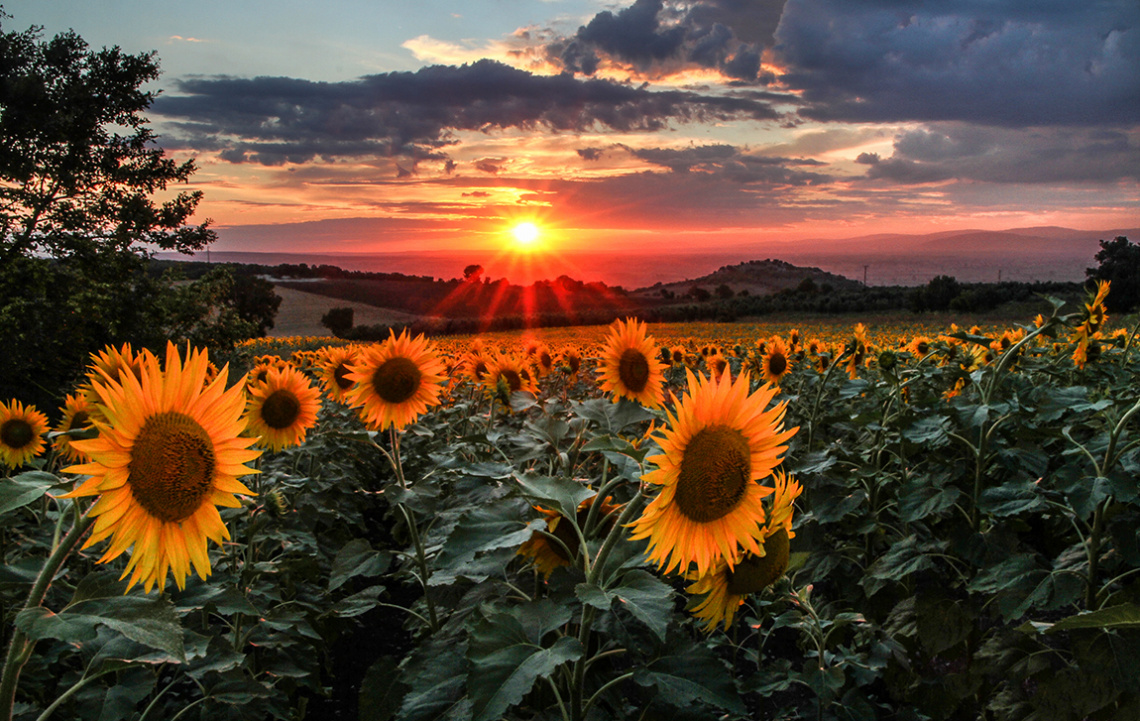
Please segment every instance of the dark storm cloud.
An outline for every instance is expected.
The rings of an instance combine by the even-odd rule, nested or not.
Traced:
[[[595,79],[576,79],[568,74],[541,77],[488,59],[464,66],[430,66],[414,72],[393,72],[333,83],[290,78],[193,78],[177,83],[178,96],[162,96],[154,103],[154,110],[169,119],[186,147],[205,149],[225,148],[225,158],[274,164],[340,156],[396,155],[422,159],[442,159],[441,149],[455,142],[450,131],[540,127],[557,131],[582,131],[603,128],[626,132],[663,130],[671,121],[694,122],[739,119],[773,119],[778,116],[765,101],[755,98],[710,96],[684,91],[660,91]]]
[[[662,0],[637,0],[634,4],[615,13],[607,10],[597,14],[573,36],[555,41],[547,47],[549,57],[571,72],[592,75],[598,69],[602,57],[629,64],[642,73],[665,73],[688,66],[716,68],[729,77],[745,82],[766,81],[772,78],[760,77],[760,57],[765,46],[770,46],[785,0],[705,0],[682,4],[666,3]]]
[[[1018,130],[947,123],[905,132],[895,138],[893,156],[884,159],[875,154],[861,154],[855,161],[869,166],[866,177],[906,184],[940,181],[950,179],[1019,184],[1111,183],[1122,180],[1140,180],[1140,131],[1125,132],[1112,130],[1053,128]]]
[[[1140,122],[1140,3],[1135,0],[1104,0],[1088,2],[1030,0],[995,3],[978,0],[945,0],[936,4],[914,0],[788,0],[776,36],[775,56],[788,68],[782,79],[790,88],[804,90],[802,116],[812,119],[857,121],[956,120],[1015,127],[1050,125],[1122,125]]]
[[[682,148],[634,148],[616,143],[608,148],[584,148],[577,152],[586,160],[598,160],[606,151],[627,153],[648,163],[669,169],[675,174],[699,174],[741,184],[784,185],[800,186],[825,184],[833,180],[832,176],[798,169],[794,166],[816,167],[826,165],[817,160],[755,155],[728,144],[707,145]]]

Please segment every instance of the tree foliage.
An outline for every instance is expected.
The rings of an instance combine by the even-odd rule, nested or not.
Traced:
[[[1109,310],[1113,312],[1129,312],[1140,305],[1140,245],[1132,243],[1125,236],[1119,236],[1111,241],[1100,240],[1101,250],[1096,254],[1095,258],[1099,264],[1097,268],[1086,269],[1087,276],[1093,280],[1106,280],[1111,282],[1111,291],[1106,301]]]
[[[159,204],[150,196],[188,179],[195,169],[193,161],[179,163],[165,156],[142,114],[156,96],[141,87],[159,76],[159,66],[154,53],[128,54],[117,48],[93,50],[75,32],[62,33],[45,42],[36,26],[22,32],[4,32],[0,25],[0,153],[0,269],[10,265],[17,258],[35,253],[56,257],[138,250],[146,246],[185,251],[201,249],[216,238],[205,222],[194,227],[186,224],[201,198],[201,191],[182,192]]]
[[[128,54],[117,48],[94,50],[72,31],[44,40],[39,27],[17,33],[1,26],[9,17],[0,12],[0,203],[0,348],[0,398],[16,397],[51,413],[85,370],[90,354],[109,344],[160,347],[168,339],[222,347],[266,331],[280,302],[268,287],[236,282],[228,272],[212,273],[190,284],[170,276],[157,278],[146,272],[147,257],[157,248],[187,252],[203,248],[217,238],[207,223],[187,224],[202,196],[200,191],[174,193],[170,186],[187,181],[195,169],[193,161],[178,162],[166,156],[143,114],[156,95],[142,88],[159,75],[155,53]]]

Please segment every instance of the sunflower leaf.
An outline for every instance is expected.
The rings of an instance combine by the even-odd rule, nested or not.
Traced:
[[[565,518],[575,518],[580,504],[597,493],[583,484],[568,478],[558,478],[529,473],[524,475],[515,475],[521,493],[533,502],[560,512]]]
[[[518,616],[518,608],[511,612],[491,612],[475,623],[471,630],[469,647],[467,656],[471,670],[468,675],[468,694],[473,703],[473,721],[487,721],[500,717],[507,709],[521,701],[538,679],[548,677],[562,664],[576,660],[582,656],[582,646],[576,638],[565,636],[558,638],[548,649],[542,646],[539,639],[534,639]]]
[[[341,586],[351,578],[357,576],[364,576],[368,577],[380,575],[386,571],[391,561],[391,555],[385,552],[374,550],[368,540],[359,538],[351,541],[341,548],[334,559],[329,581],[328,590],[332,591]]]
[[[64,482],[52,474],[41,471],[28,471],[0,483],[0,515],[24,506],[36,501],[40,498],[51,488]]]
[[[659,658],[647,666],[636,671],[632,679],[643,687],[656,686],[659,700],[682,709],[697,700],[735,713],[744,714],[746,710],[737,693],[732,676],[723,663],[708,648],[692,644],[671,655]]]
[[[620,584],[610,590],[612,595],[620,599],[633,616],[648,626],[661,641],[665,641],[666,628],[673,615],[673,588],[660,580],[655,576],[643,570],[633,569],[624,575]]]

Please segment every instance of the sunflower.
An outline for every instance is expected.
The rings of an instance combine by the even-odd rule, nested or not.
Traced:
[[[929,337],[920,335],[911,340],[904,349],[909,352],[914,356],[921,359],[926,356],[934,349],[933,342]]]
[[[248,430],[260,437],[260,444],[276,452],[303,443],[308,430],[315,425],[320,407],[320,395],[303,373],[288,365],[284,370],[270,367],[265,381],[250,388],[245,418]]]
[[[535,357],[537,370],[540,377],[544,377],[549,374],[554,370],[554,359],[549,348],[544,344],[540,344],[534,356]]]
[[[664,404],[663,375],[664,365],[656,358],[654,338],[647,336],[647,325],[633,318],[629,318],[625,321],[617,321],[611,327],[598,369],[601,390],[612,393],[615,402],[622,397],[637,401],[649,408],[659,408]]]
[[[62,417],[55,430],[60,433],[83,429],[91,425],[91,405],[84,394],[76,393],[66,396]],[[64,460],[71,461],[87,460],[85,456],[73,445],[71,435],[59,435],[54,438],[53,444],[56,451]]]
[[[65,468],[65,472],[90,476],[64,498],[100,496],[89,512],[97,521],[84,549],[109,538],[112,542],[99,562],[108,562],[134,546],[122,578],[130,577],[127,590],[141,582],[148,593],[155,584],[163,591],[168,569],[181,589],[192,567],[203,580],[211,571],[207,550],[207,538],[219,544],[230,537],[216,506],[236,507],[240,504],[233,494],[253,495],[237,478],[256,471],[244,465],[261,454],[249,447],[255,439],[241,437],[244,391],[240,383],[226,390],[228,367],[211,384],[204,383],[208,361],[205,350],[188,350],[185,364],[173,343],[168,343],[164,368],[153,355],[144,359],[140,370],[141,380],[127,373],[120,384],[94,382],[106,420],[93,421],[100,435],[94,439],[72,441],[76,448],[93,460]]]
[[[527,362],[511,354],[498,354],[488,360],[487,371],[482,381],[492,395],[500,395],[504,405],[509,405],[509,397],[516,392],[537,393],[537,387],[531,375],[527,370]]]
[[[8,404],[0,403],[0,462],[11,468],[18,468],[42,452],[46,446],[43,437],[48,431],[49,427],[47,417],[30,404],[26,406],[13,398]]]
[[[431,406],[439,405],[443,380],[443,364],[434,348],[421,333],[413,340],[405,329],[399,337],[391,330],[389,339],[380,344],[361,349],[348,377],[357,385],[347,395],[351,405],[360,406],[360,414],[364,422],[373,429],[383,430],[391,426],[399,430],[411,423]]]
[[[693,615],[704,622],[704,631],[711,633],[720,622],[726,630],[731,626],[735,613],[748,595],[759,592],[776,581],[787,570],[790,554],[789,540],[795,536],[792,530],[793,503],[803,490],[797,481],[788,479],[783,472],[776,472],[771,508],[764,529],[764,539],[760,554],[746,553],[732,568],[724,558],[717,561],[710,572],[703,575],[687,574],[688,579],[695,582],[685,589],[691,595],[705,594],[705,599],[689,606]]]
[[[535,533],[518,548],[517,555],[532,558],[536,569],[547,579],[556,568],[570,565],[573,559],[567,555],[567,550],[576,557],[580,548],[580,540],[568,518],[557,511],[538,507],[534,508],[545,516],[547,524],[546,534]],[[608,497],[598,509],[602,522],[599,527],[601,533],[607,533],[612,526],[615,518],[612,514],[621,507],[610,503]],[[588,518],[589,510],[598,497],[594,496],[579,504],[576,514],[576,521],[579,527],[584,527]]]
[[[697,377],[687,370],[688,389],[678,404],[675,415],[667,411],[668,427],[657,440],[664,453],[647,459],[658,467],[642,477],[644,481],[661,486],[661,490],[633,526],[632,540],[649,538],[648,558],[668,572],[677,567],[684,571],[695,562],[699,576],[708,572],[718,558],[725,558],[731,569],[738,555],[737,545],[754,554],[762,553],[764,511],[761,500],[773,491],[755,482],[772,474],[796,429],[782,430],[786,401],[765,410],[779,389],[768,383],[749,395],[750,374],[746,371],[734,383],[727,373],[717,378]]]
[[[722,376],[730,366],[727,358],[718,352],[714,352],[705,359],[707,368],[713,376],[718,377]]]
[[[773,335],[769,341],[766,353],[762,356],[761,363],[762,376],[763,380],[775,384],[779,384],[780,380],[791,371],[792,362],[789,351],[782,338],[778,335]]]
[[[470,378],[473,382],[480,382],[487,373],[489,360],[481,349],[471,348],[463,357],[461,361],[462,373]]]
[[[329,399],[335,402],[344,402],[348,392],[353,388],[353,381],[348,377],[355,358],[354,348],[350,346],[341,346],[337,347],[325,347],[322,360],[317,364],[320,369],[319,377]]]

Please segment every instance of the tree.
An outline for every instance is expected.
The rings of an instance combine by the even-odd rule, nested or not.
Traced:
[[[484,268],[480,265],[476,264],[465,266],[463,273],[464,273],[464,280],[470,282],[477,282],[484,272]]]
[[[242,320],[255,323],[257,336],[265,336],[269,329],[274,327],[276,315],[282,301],[281,297],[275,293],[273,284],[264,278],[251,275],[239,275],[234,278],[232,293],[230,299],[237,314]]]
[[[724,283],[720,283],[715,289],[715,293],[719,299],[728,299],[734,297],[735,294],[731,287]]]
[[[165,156],[142,114],[156,95],[141,88],[159,75],[154,53],[130,55],[117,48],[92,50],[72,31],[43,41],[39,27],[20,32],[5,31],[2,23],[11,17],[0,13],[0,299],[0,397],[15,397],[51,412],[82,376],[92,351],[126,342],[160,351],[166,338],[231,344],[241,333],[252,334],[258,326],[226,312],[219,289],[232,291],[233,283],[216,278],[212,285],[192,288],[148,277],[143,266],[152,249],[197,250],[216,239],[207,222],[188,226],[202,193],[185,191],[158,203],[151,196],[191,177],[194,162],[177,163]]]
[[[343,337],[353,328],[354,322],[354,310],[350,307],[333,307],[321,317],[321,324],[326,327],[337,337]]]
[[[42,42],[39,27],[22,32],[4,32],[0,25],[0,145],[0,270],[24,255],[42,254],[58,258],[109,251],[138,251],[147,245],[186,252],[203,248],[216,238],[206,222],[196,226],[185,225],[201,198],[201,191],[183,192],[158,205],[150,196],[176,182],[185,182],[196,169],[192,160],[180,164],[165,156],[142,113],[157,95],[140,87],[159,76],[158,63],[154,52],[130,56],[116,47],[94,51],[73,31]]]
[[[1092,280],[1106,280],[1111,282],[1110,291],[1106,299],[1106,306],[1110,312],[1122,313],[1129,312],[1140,305],[1140,245],[1131,243],[1125,236],[1119,236],[1111,241],[1100,240],[1101,250],[1096,254],[1095,258],[1099,264],[1097,268],[1090,268],[1086,270],[1087,277]]]

